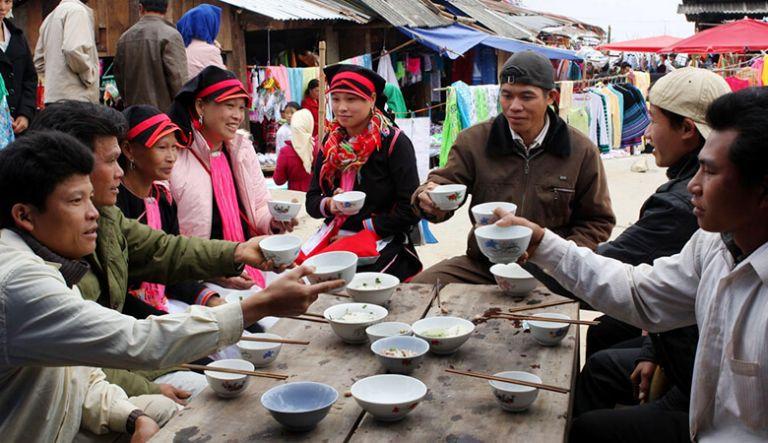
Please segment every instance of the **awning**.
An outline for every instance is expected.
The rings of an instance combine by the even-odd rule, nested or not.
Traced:
[[[424,45],[452,59],[456,59],[476,46],[480,44],[509,52],[517,52],[529,50],[539,53],[551,59],[583,60],[573,51],[544,46],[513,39],[495,36],[458,24],[454,24],[446,27],[429,29],[398,27],[400,31]]]
[[[220,0],[223,2],[272,19],[281,21],[296,20],[342,20],[365,24],[370,22],[372,18],[369,14],[357,8],[353,8],[346,4],[342,5],[331,0],[278,0]]]
[[[664,48],[677,43],[682,40],[681,38],[665,35],[660,35],[662,36],[651,37],[604,44],[597,47],[596,49],[601,51],[608,50],[628,52],[650,52],[655,53]]]
[[[739,53],[756,52],[768,50],[768,23],[752,19],[744,19],[708,29],[660,50],[659,52],[668,53],[700,54],[717,53]]]

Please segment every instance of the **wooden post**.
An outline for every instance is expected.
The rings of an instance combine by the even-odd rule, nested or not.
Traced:
[[[326,41],[319,41],[319,83],[320,91],[318,117],[318,141],[322,143],[325,133],[326,96],[326,79],[323,70],[326,64]]]

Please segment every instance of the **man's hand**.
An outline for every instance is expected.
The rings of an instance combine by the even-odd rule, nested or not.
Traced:
[[[417,197],[419,208],[426,214],[435,218],[435,219],[442,220],[447,216],[447,212],[440,210],[432,200],[428,193],[430,191],[439,186],[439,185],[433,182],[428,182],[425,188]]]
[[[135,429],[130,441],[132,443],[144,443],[149,441],[160,429],[157,423],[151,418],[147,416],[141,416],[136,420]]]
[[[649,399],[651,381],[656,369],[657,365],[656,363],[649,361],[640,361],[637,365],[631,375],[630,378],[634,386],[638,386],[638,400],[642,403],[646,403]]]
[[[297,219],[293,218],[290,220],[285,222],[272,219],[270,223],[271,228],[273,233],[277,234],[281,234],[287,232],[292,232],[295,226],[299,224]]]
[[[523,226],[531,228],[533,232],[529,245],[526,251],[518,261],[523,263],[532,257],[542,240],[545,230],[541,226],[526,219],[525,218],[516,216],[512,213],[500,208],[496,208],[494,211],[494,215],[500,219],[495,224],[500,227],[519,226]]]
[[[169,384],[159,384],[160,393],[181,405],[187,405],[187,400],[191,395],[191,393],[187,391],[179,389]]]
[[[249,326],[265,316],[274,316],[278,317],[291,316],[303,314],[316,299],[319,294],[344,286],[345,282],[341,279],[312,285],[305,284],[302,278],[313,273],[314,267],[303,265],[286,273],[257,294],[241,302],[243,310],[244,325]]]
[[[266,259],[259,245],[260,241],[268,237],[266,236],[261,236],[257,237],[254,237],[245,242],[238,244],[235,250],[234,258],[236,263],[243,263],[264,271],[268,271],[281,272],[287,268],[287,266],[276,267],[272,261]]]
[[[225,288],[239,290],[246,290],[251,288],[255,283],[248,273],[244,271],[241,275],[232,277],[222,277],[210,280],[214,283]]]
[[[12,125],[12,129],[15,134],[19,134],[27,129],[29,125],[29,120],[27,117],[19,115],[16,119],[13,120]]]

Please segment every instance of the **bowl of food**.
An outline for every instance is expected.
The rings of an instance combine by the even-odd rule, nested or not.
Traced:
[[[311,257],[304,261],[304,264],[315,267],[315,271],[307,277],[312,284],[341,279],[349,284],[354,277],[357,266],[357,255],[351,252],[343,251],[334,251],[319,254]],[[340,292],[344,287],[336,289],[330,292],[336,293]]]
[[[569,323],[550,322],[530,320],[523,322],[529,327],[534,338],[541,346],[556,346],[564,339],[567,334],[570,327]],[[546,318],[570,320],[569,316],[557,313],[541,313],[532,315],[535,317],[542,317]]]
[[[371,350],[377,357],[387,371],[400,374],[407,374],[413,372],[421,363],[430,346],[425,340],[416,337],[408,336],[394,336],[380,339],[372,343]]]
[[[518,412],[528,409],[538,396],[539,389],[511,383],[495,381],[488,381],[491,387],[494,395],[501,408],[507,411]],[[505,371],[494,374],[494,376],[542,384],[542,380],[534,374],[521,371]]]
[[[237,343],[237,347],[240,353],[242,358],[252,363],[256,367],[266,367],[276,359],[281,349],[281,343],[263,342],[247,340],[242,340]],[[249,334],[248,337],[254,339],[281,339],[282,337],[278,335],[269,333],[257,333],[253,334]]]
[[[467,189],[466,185],[456,184],[438,186],[427,192],[430,198],[441,211],[451,211],[457,209],[464,201],[466,197]]]
[[[342,214],[347,215],[355,215],[363,208],[366,197],[366,193],[359,191],[347,191],[333,196],[333,200],[340,205]]]
[[[371,344],[379,339],[397,336],[408,336],[412,335],[412,330],[410,324],[399,322],[382,322],[369,326],[365,331]]]
[[[475,327],[472,322],[462,318],[454,317],[430,317],[415,322],[412,326],[414,335],[428,342],[430,346],[430,351],[436,354],[443,355],[451,354],[458,350],[469,338]]]
[[[293,382],[274,387],[266,391],[261,397],[261,403],[278,422],[290,430],[299,432],[311,430],[326,416],[332,405],[338,400],[338,392],[332,387],[325,384],[313,382]]]
[[[400,283],[399,278],[389,274],[373,272],[357,273],[347,287],[347,292],[355,302],[368,303],[383,305],[389,301],[396,288]]]
[[[481,225],[491,225],[500,219],[493,213],[498,207],[514,215],[518,206],[508,202],[490,202],[476,205],[471,210],[475,220],[475,223]]]
[[[301,238],[293,235],[275,235],[265,238],[259,242],[259,247],[267,260],[272,260],[275,265],[280,266],[287,266],[293,263],[298,256],[302,242]]]
[[[334,333],[340,337],[345,343],[356,344],[367,342],[366,328],[373,324],[377,323],[384,319],[388,314],[387,309],[377,305],[369,303],[345,303],[330,307],[324,311],[324,318],[329,322]]]
[[[526,270],[516,263],[509,264],[496,264],[491,267],[490,271],[494,277],[497,284],[504,294],[511,296],[516,299],[523,299],[534,289],[538,286],[538,280]]]
[[[478,228],[474,231],[478,245],[482,253],[493,263],[499,263],[506,264],[516,262],[523,254],[528,247],[532,234],[532,229],[524,226],[516,226],[502,227],[495,225],[489,225]]]
[[[271,200],[266,203],[270,213],[275,220],[283,222],[286,222],[296,218],[301,208],[301,204],[298,200],[292,201],[281,201]]]
[[[412,411],[427,394],[427,386],[416,378],[397,374],[383,374],[365,378],[354,383],[351,388],[352,395],[360,406],[377,420],[388,421],[395,421],[403,419],[406,415]]]
[[[211,362],[206,366],[210,369],[204,371],[205,376],[208,383],[211,388],[218,396],[226,398],[236,397],[242,394],[245,390],[248,384],[249,376],[245,375],[222,372],[215,371],[215,368],[221,368],[254,371],[254,366],[251,362],[241,359],[224,359]]]

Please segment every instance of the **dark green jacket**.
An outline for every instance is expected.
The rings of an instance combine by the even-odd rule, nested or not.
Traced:
[[[243,266],[234,262],[235,243],[223,241],[169,235],[161,231],[152,229],[136,220],[125,218],[119,208],[111,206],[99,209],[100,214],[97,245],[95,253],[87,257],[91,269],[78,285],[84,298],[122,312],[129,281],[144,281],[166,284],[190,280],[201,280],[215,277],[239,275]],[[108,381],[122,387],[129,396],[159,393],[159,386],[150,381],[169,371],[131,372],[124,370],[105,369]]]

